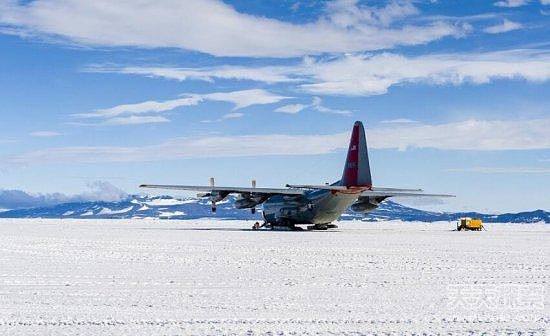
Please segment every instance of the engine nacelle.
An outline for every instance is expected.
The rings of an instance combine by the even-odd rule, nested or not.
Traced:
[[[228,192],[217,191],[213,191],[207,195],[211,203],[211,209],[214,214],[217,210],[217,206],[216,203],[224,200],[229,194]]]
[[[214,203],[222,201],[229,195],[227,194],[229,193],[225,192],[214,191],[210,193],[209,198],[212,203]]]
[[[383,201],[386,197],[362,197],[358,199],[359,200],[350,206],[351,210],[355,212],[368,212],[373,210],[378,207],[379,203]]]
[[[240,209],[245,209],[254,208],[259,204],[263,202],[263,199],[260,197],[243,197],[238,199],[237,199],[234,204],[235,208]]]
[[[378,205],[374,205],[368,202],[364,202],[358,203],[357,202],[351,205],[351,210],[355,212],[367,212],[372,210],[376,208],[377,206]]]

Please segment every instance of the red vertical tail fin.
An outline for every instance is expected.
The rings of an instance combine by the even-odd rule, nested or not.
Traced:
[[[346,161],[341,181],[341,185],[349,187],[356,186],[362,186],[371,187],[372,183],[365,132],[363,125],[360,121],[356,121],[354,125],[351,137]]]

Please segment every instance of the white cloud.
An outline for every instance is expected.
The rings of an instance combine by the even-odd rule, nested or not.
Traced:
[[[169,122],[167,118],[160,116],[152,116],[149,114],[156,114],[173,110],[180,107],[196,105],[204,101],[220,101],[230,103],[234,105],[234,110],[240,109],[255,105],[275,103],[291,97],[279,96],[261,89],[246,90],[227,92],[220,92],[205,94],[185,94],[185,97],[171,100],[161,101],[148,101],[139,103],[118,105],[110,108],[100,109],[87,113],[74,114],[73,117],[80,118],[102,118],[106,120],[101,124],[108,125],[121,125]]]
[[[540,0],[540,3],[543,5],[550,5],[550,0]]]
[[[415,20],[425,21],[438,20],[446,20],[456,22],[469,22],[482,21],[490,19],[501,18],[502,16],[501,14],[494,12],[487,13],[477,14],[457,16],[449,15],[423,15],[415,18]]]
[[[276,77],[281,82],[288,82],[309,93],[320,95],[349,95],[364,96],[385,94],[391,86],[404,84],[419,83],[435,85],[485,84],[495,80],[508,79],[522,79],[530,81],[545,81],[550,79],[550,50],[518,49],[512,50],[480,53],[432,54],[412,57],[390,53],[366,54],[350,54],[329,59],[321,58],[305,57],[302,62],[288,66],[253,68],[256,73],[269,73],[273,81]],[[143,68],[147,71],[140,72],[138,67],[127,67],[122,73],[144,74],[148,76],[166,76],[167,72],[171,72],[170,68],[163,68],[157,72],[152,71],[159,68]],[[237,70],[234,79],[252,79],[252,77],[244,75],[240,78]],[[262,81],[263,76],[256,76],[253,80]]]
[[[295,114],[300,112],[306,108],[307,108],[311,105],[299,104],[288,104],[290,105],[285,105],[278,108],[274,110],[275,112],[291,114]]]
[[[53,137],[60,136],[61,134],[61,133],[53,131],[35,131],[37,132],[32,132],[28,135],[35,137]]]
[[[258,81],[268,83],[290,82],[297,81],[293,76],[292,70],[287,67],[279,66],[250,67],[242,66],[234,66],[228,65],[216,67],[194,68],[162,67],[112,66],[98,65],[92,65],[85,68],[83,71],[101,73],[115,73],[141,75],[154,78],[156,77],[181,81],[190,80],[199,80],[211,82],[215,79],[246,80]]]
[[[117,117],[108,119],[101,124],[104,125],[131,125],[142,124],[161,123],[165,123],[171,121],[165,117],[159,116],[138,116],[132,115],[130,116]]]
[[[240,109],[254,105],[270,104],[279,102],[280,101],[291,97],[278,96],[262,89],[249,89],[251,90],[246,90],[227,92],[220,92],[200,95],[207,100],[227,102],[234,104],[234,110]]]
[[[138,3],[134,1],[37,0],[30,2],[21,2],[13,0],[0,0],[0,24],[14,33],[35,35],[68,40],[78,44],[106,46],[134,46],[148,48],[171,47],[197,51],[219,56],[289,57],[330,52],[352,52],[390,48],[400,45],[419,45],[449,36],[460,37],[465,33],[466,28],[441,21],[432,21],[422,25],[404,24],[403,19],[418,14],[418,9],[413,6],[411,1],[390,1],[386,6],[372,7],[358,4],[358,0],[338,0],[329,2],[324,13],[314,22],[298,24],[238,12],[231,6],[219,0],[167,0],[161,1],[143,0]]]
[[[345,115],[351,115],[352,112],[348,110],[343,110],[330,108],[323,105],[321,97],[313,97],[312,103],[308,105],[302,104],[295,104],[285,105],[278,108],[273,111],[281,113],[295,114],[300,112],[305,109],[309,108],[315,111],[323,113],[327,113]]]
[[[323,105],[322,103],[322,99],[319,97],[313,97],[313,99],[311,107],[318,112],[335,114],[346,115],[350,115],[353,113],[352,112],[348,110],[344,110],[329,108]]]
[[[381,123],[386,124],[405,124],[416,123],[417,121],[405,118],[396,118],[398,119],[385,120],[381,121]]]
[[[245,115],[242,113],[235,112],[233,113],[229,113],[222,116],[222,119],[235,119],[243,117]]]
[[[119,201],[124,199],[129,196],[124,191],[110,183],[106,181],[95,181],[86,184],[89,190],[78,195],[71,196],[72,199],[78,199],[94,201],[105,201],[110,202]]]
[[[502,23],[485,28],[483,31],[487,33],[494,34],[502,33],[511,31],[516,30],[522,28],[522,24],[518,23],[505,19],[504,19]]]
[[[405,124],[396,126],[379,128],[371,130],[369,134],[371,140],[370,144],[375,148],[396,148],[402,150],[409,148],[432,148],[446,150],[521,150],[550,149],[550,132],[547,131],[550,126],[550,118],[545,119],[523,120],[474,120],[435,125],[429,125],[417,123],[409,125]]]
[[[495,6],[500,7],[508,7],[506,8],[520,7],[525,5],[529,3],[529,0],[502,0],[494,3]],[[540,0],[543,1],[545,0]]]
[[[124,104],[104,109],[99,109],[89,113],[75,114],[72,116],[84,118],[101,117],[108,118],[123,115],[131,115],[163,112],[172,110],[179,107],[196,105],[203,99],[199,95],[171,100],[163,101],[149,101],[132,104]]]
[[[468,172],[488,174],[550,174],[550,168],[536,167],[468,167],[464,168],[457,168],[447,169],[447,171],[456,172]]]
[[[4,162],[18,164],[73,162],[89,163],[108,162],[128,162],[157,161],[190,158],[223,157],[261,156],[270,155],[298,155],[325,154],[341,148],[346,141],[345,138],[349,135],[346,133],[331,135],[319,135],[297,136],[272,134],[268,135],[230,136],[210,136],[202,138],[185,138],[173,139],[162,144],[140,147],[76,147],[54,148],[32,152],[9,158]]]
[[[361,7],[357,5],[358,0],[338,0],[327,3],[327,12],[331,13],[330,20],[339,27],[346,28],[355,27],[365,23],[376,26],[382,26],[387,27],[396,20],[419,14],[419,10],[409,1],[395,1],[389,2],[386,6],[377,8]]]
[[[128,196],[125,192],[108,182],[104,181],[96,181],[87,184],[88,190],[80,194],[72,195],[68,195],[60,193],[40,194],[32,194],[19,190],[10,190],[0,189],[0,208],[15,209],[19,208],[42,207],[71,202],[104,201],[110,202],[115,201],[119,201],[127,198]]]
[[[220,118],[213,120],[203,120],[200,122],[206,123],[210,123],[221,122],[225,120],[234,119],[238,119],[243,117],[244,115],[243,113],[235,112],[231,113],[229,113],[224,115]]]
[[[408,83],[422,83],[436,85],[457,85],[465,83],[484,84],[499,79],[522,79],[532,81],[545,81],[550,79],[550,53],[546,51],[530,50],[510,50],[510,51],[475,54],[439,54],[411,57],[407,57],[390,53],[384,53],[373,55],[349,55],[329,61],[314,61],[303,66],[302,71],[313,83],[302,84],[301,88],[306,91],[315,94],[350,95],[374,95],[385,94],[391,86]]]
[[[340,133],[320,135],[292,135],[270,134],[234,136],[214,136],[172,139],[161,144],[137,147],[72,147],[50,148],[5,158],[4,162],[14,164],[77,163],[160,161],[193,158],[258,156],[275,155],[308,155],[332,153],[346,148],[349,140],[349,130]],[[432,148],[443,150],[472,150],[476,151],[495,150],[523,150],[550,149],[550,118],[529,120],[470,120],[444,124],[428,125],[419,123],[394,125],[371,129],[367,125],[367,137],[369,148],[384,149]]]

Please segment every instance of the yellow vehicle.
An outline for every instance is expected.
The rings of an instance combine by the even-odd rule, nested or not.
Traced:
[[[457,230],[459,231],[464,230],[468,230],[479,231],[484,230],[484,227],[481,219],[475,219],[467,217],[463,218],[460,218],[457,224]]]

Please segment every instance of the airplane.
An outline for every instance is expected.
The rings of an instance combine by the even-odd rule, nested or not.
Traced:
[[[353,127],[342,177],[339,181],[331,184],[319,185],[293,185],[287,184],[285,188],[257,188],[254,180],[251,187],[220,187],[214,185],[214,179],[210,178],[210,186],[167,185],[141,184],[140,188],[152,188],[174,190],[192,190],[206,193],[197,196],[210,198],[212,212],[216,212],[216,203],[222,201],[231,194],[239,195],[234,205],[237,209],[250,209],[253,214],[257,206],[261,204],[264,223],[260,226],[273,229],[280,228],[302,230],[298,225],[308,225],[309,230],[324,230],[338,227],[330,223],[335,221],[349,208],[356,212],[368,213],[378,207],[381,202],[390,197],[454,197],[454,195],[438,194],[425,194],[422,189],[410,189],[377,187],[373,186],[370,168],[365,131],[362,122],[356,121]],[[252,228],[258,228],[258,223]]]

